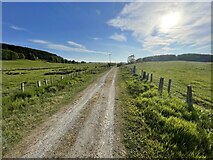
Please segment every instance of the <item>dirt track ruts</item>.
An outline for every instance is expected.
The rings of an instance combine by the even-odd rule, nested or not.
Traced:
[[[84,90],[74,104],[71,104],[66,107],[66,109],[60,111],[51,117],[45,122],[38,127],[32,134],[25,138],[25,140],[16,147],[13,152],[6,157],[15,158],[21,157],[24,158],[51,158],[55,157],[66,158],[84,158],[88,157],[97,158],[113,158],[114,128],[114,113],[115,91],[115,83],[117,68],[113,68],[94,83],[89,86],[86,90]]]

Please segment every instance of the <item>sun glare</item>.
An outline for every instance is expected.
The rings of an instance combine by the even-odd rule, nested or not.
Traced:
[[[177,25],[180,20],[180,14],[178,12],[175,12],[168,14],[162,17],[161,21],[161,25],[160,23],[162,29],[165,31],[166,31],[172,28]]]

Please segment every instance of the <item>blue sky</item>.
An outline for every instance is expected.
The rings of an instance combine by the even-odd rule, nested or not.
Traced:
[[[54,53],[68,59],[82,61],[80,60],[91,61],[108,61],[108,53],[111,53],[112,61],[125,61],[129,55],[133,54],[138,58],[151,55],[164,54],[197,53],[211,53],[211,3],[119,3],[113,3],[107,2],[103,3],[88,3],[84,2],[64,3],[41,2],[33,3],[12,3],[3,3],[2,8],[3,13],[2,22],[2,41],[6,43],[30,47],[47,51]]]

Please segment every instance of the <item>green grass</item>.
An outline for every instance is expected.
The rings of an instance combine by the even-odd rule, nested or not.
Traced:
[[[86,64],[69,64],[51,63],[43,61],[38,61],[22,60],[19,60],[15,61],[3,61],[3,69],[14,69],[10,71],[3,71],[2,74],[2,80],[3,82],[2,87],[3,93],[3,97],[7,96],[11,96],[11,94],[20,90],[20,84],[25,81],[25,86],[26,90],[29,89],[34,88],[36,87],[36,83],[37,81],[41,81],[42,85],[44,85],[44,80],[47,79],[50,84],[50,80],[52,77],[56,84],[61,78],[61,76],[64,76],[64,74],[60,74],[46,75],[45,74],[54,72],[73,71],[80,70],[78,69],[88,70],[97,69],[94,67],[99,67],[103,65],[104,64],[96,64],[92,63]],[[18,70],[21,68],[37,68],[38,70]],[[41,67],[47,67],[48,69],[39,69],[40,68]],[[57,68],[57,67],[61,67],[62,68]]]
[[[60,65],[64,68],[57,68],[34,70],[17,70],[18,68],[22,68],[23,64],[17,65],[18,63],[23,62],[28,68],[27,64],[31,61],[19,61],[18,62],[12,61],[11,62],[10,68],[16,69],[8,72],[13,73],[19,73],[17,74],[8,74],[7,75],[8,71],[3,71],[2,77],[3,81],[2,114],[3,112],[2,130],[3,140],[3,155],[23,138],[27,134],[40,123],[53,114],[66,104],[72,101],[78,93],[84,89],[107,70],[110,69],[104,64],[97,64],[93,63],[89,64],[78,64],[72,65],[56,64],[48,63],[48,67]],[[69,76],[67,78],[65,73],[73,71],[82,71],[88,71],[73,77]],[[43,82],[44,79],[49,79],[54,77],[54,83],[45,86]],[[41,62],[32,61],[31,68],[35,68],[40,66]],[[25,92],[23,93],[20,89],[20,82],[26,82],[25,87]],[[38,88],[36,85],[36,80],[40,80],[42,83],[41,87]],[[46,75],[46,73],[59,73],[61,74]],[[2,64],[6,63],[9,67],[9,62],[6,61]],[[63,80],[61,80],[61,75],[65,76]],[[46,62],[42,62],[44,66]]]
[[[51,63],[46,61],[38,60],[34,61],[30,60],[9,60],[11,61],[3,60],[5,61],[1,61],[2,65],[2,67],[4,70],[9,69],[27,68],[31,68],[48,67],[62,67],[71,66],[75,66],[75,64],[71,64],[55,63]]]
[[[121,132],[124,134],[123,141],[128,153],[128,157],[147,158],[196,158],[213,157],[213,127],[212,120],[213,114],[212,110],[199,104],[194,104],[192,108],[188,107],[186,103],[180,98],[174,96],[174,89],[172,97],[165,93],[162,95],[158,94],[157,86],[153,83],[141,81],[139,76],[133,76],[130,71],[129,67],[120,67],[118,74],[118,85],[120,91],[119,96],[119,101],[117,107],[121,107],[122,123],[123,127]],[[162,63],[149,63],[150,66],[158,66],[158,71],[163,69],[159,69],[159,65],[165,65]],[[177,62],[174,64],[178,69],[178,64],[187,66],[187,64]],[[156,72],[155,73],[153,67],[152,70],[156,75],[161,75]],[[169,62],[171,67],[173,62]],[[178,72],[184,77],[182,72]],[[166,65],[164,70],[166,73]],[[168,66],[167,70],[171,70]],[[205,80],[205,77],[200,78]],[[142,65],[148,65],[147,63]]]
[[[171,91],[173,96],[180,98],[185,100],[186,95],[187,85],[192,85],[194,103],[195,103],[201,106],[208,107],[213,109],[212,100],[212,95],[211,84],[212,86],[211,77],[211,71],[212,67],[213,67],[211,63],[193,62],[179,62],[173,61],[175,62],[151,62],[137,63],[136,65],[138,74],[140,75],[141,74],[141,70],[143,70],[149,73],[153,73],[153,82],[157,85],[158,85],[160,77],[164,77],[164,92],[168,92],[167,91],[168,80],[171,79],[172,81],[172,86]],[[130,65],[131,68],[134,65]]]

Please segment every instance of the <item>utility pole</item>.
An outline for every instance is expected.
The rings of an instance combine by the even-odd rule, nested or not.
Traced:
[[[107,54],[109,55],[109,63],[111,63],[111,53]]]

